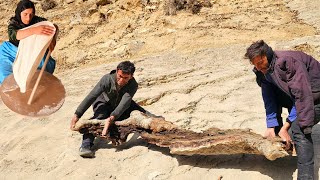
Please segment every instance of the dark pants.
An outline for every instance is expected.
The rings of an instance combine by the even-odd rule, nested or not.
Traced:
[[[294,142],[297,154],[298,160],[297,164],[298,174],[298,180],[313,180],[315,176],[314,176],[314,168],[319,167],[314,165],[314,156],[315,152],[319,151],[319,149],[314,149],[312,135],[310,134],[305,135],[301,129],[298,124],[298,119],[296,119],[291,125],[292,138]],[[276,92],[278,108],[277,111],[277,120],[280,126],[275,127],[275,133],[278,134],[280,130],[283,125],[283,120],[281,116],[283,107],[288,109],[288,113],[292,110],[293,103],[290,98],[281,92]],[[315,124],[319,123],[320,117],[320,103],[315,106]],[[315,172],[318,173],[318,170]]]
[[[314,156],[313,142],[310,134],[305,135],[302,130],[299,126],[298,124],[298,120],[297,120],[292,123],[291,127],[293,139],[297,154],[298,160],[297,166],[298,172],[298,180],[313,180],[314,170],[314,160],[313,156]]]
[[[313,127],[312,135],[314,151],[314,165],[315,175],[314,179],[320,179],[319,176],[320,160],[320,125],[319,123],[317,124]]]
[[[94,113],[93,117],[89,119],[99,119],[99,120],[103,119],[107,119],[110,115],[114,109],[109,103],[104,100],[103,96],[101,96],[96,99],[96,100],[92,105]],[[116,121],[120,121],[126,119],[130,117],[130,113],[135,110],[137,110],[144,113],[146,112],[146,110],[132,100],[130,106]],[[83,135],[83,139],[81,147],[92,147],[95,137],[93,134],[89,133],[84,133]]]
[[[297,166],[298,170],[298,180],[313,180],[314,178],[314,150],[313,141],[310,133],[305,135],[302,130],[299,126],[298,123],[298,119],[292,123],[291,127],[293,139],[295,146],[297,154],[298,160]],[[315,105],[315,124],[319,122],[320,118],[320,104],[316,104],[318,105]]]

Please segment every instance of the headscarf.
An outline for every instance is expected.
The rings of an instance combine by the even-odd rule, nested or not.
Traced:
[[[21,12],[27,9],[28,9],[32,8],[33,10],[34,15],[35,13],[35,7],[33,2],[29,0],[21,0],[17,5],[15,12],[15,16],[14,16],[10,18],[10,22],[8,23],[13,23],[18,25],[22,28],[26,27],[34,23],[31,22],[34,20],[31,20],[31,21],[28,25],[24,24],[21,20]]]

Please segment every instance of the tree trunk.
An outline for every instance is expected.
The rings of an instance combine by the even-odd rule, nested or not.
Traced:
[[[271,141],[262,137],[262,136],[252,132],[250,130],[236,129],[223,130],[215,128],[211,128],[201,133],[194,132],[189,130],[181,129],[169,121],[165,121],[163,117],[147,116],[137,111],[134,111],[129,119],[122,121],[118,121],[109,127],[109,134],[106,138],[112,141],[116,145],[126,141],[127,136],[131,133],[135,132],[140,133],[140,136],[149,143],[162,147],[168,147],[171,154],[188,155],[198,154],[199,155],[246,154],[253,154],[264,155],[267,159],[272,160],[279,158],[284,157],[289,155],[280,141]],[[96,136],[100,136],[104,125],[104,120],[80,120],[76,125],[75,131],[76,130],[82,133],[91,133]]]

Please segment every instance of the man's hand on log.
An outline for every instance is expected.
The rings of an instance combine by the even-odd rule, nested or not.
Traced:
[[[274,128],[267,128],[266,133],[265,131],[264,137],[268,139],[273,139],[276,135],[275,136],[275,132]]]
[[[75,114],[72,119],[70,125],[70,129],[75,131],[75,125],[76,123],[79,119],[76,114]]]
[[[292,141],[290,136],[288,132],[288,131],[290,127],[290,125],[287,121],[280,130],[278,134],[281,139],[285,145],[285,150],[287,150],[291,149],[292,145]],[[266,133],[265,131],[264,137],[270,140],[273,140],[276,136],[274,128],[267,128]]]
[[[278,134],[285,143],[286,144],[285,149],[285,150],[289,150],[290,149],[292,145],[292,141],[290,136],[288,132],[289,128],[290,128],[290,124],[287,122],[285,122],[285,123],[281,129],[280,130]]]
[[[112,122],[115,118],[114,116],[111,116],[105,120],[105,124],[101,134],[101,137],[106,137],[108,132],[109,127]]]

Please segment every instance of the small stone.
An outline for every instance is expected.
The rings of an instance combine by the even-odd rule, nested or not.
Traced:
[[[66,3],[69,4],[74,2],[76,0],[65,0]]]
[[[57,2],[56,2],[53,0],[43,0],[45,1],[41,2],[41,7],[43,11],[46,11],[52,9],[57,6]]]
[[[104,6],[108,4],[112,4],[112,1],[108,0],[98,0],[100,1],[96,2],[96,5],[99,6]]]
[[[87,16],[90,16],[95,13],[98,12],[98,9],[94,8],[90,8],[86,13]]]

